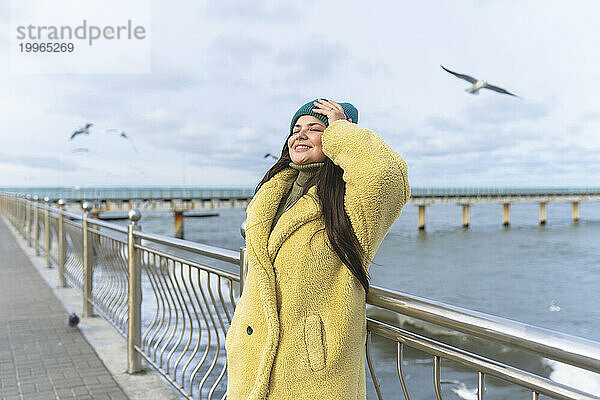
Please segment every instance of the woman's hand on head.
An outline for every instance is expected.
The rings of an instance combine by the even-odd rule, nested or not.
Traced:
[[[319,99],[318,101],[314,102],[315,108],[313,108],[313,112],[323,114],[328,117],[328,124],[332,124],[334,121],[342,119],[343,120],[347,120],[351,122],[351,118],[347,118],[343,109],[341,105],[336,102],[332,100],[327,100]]]

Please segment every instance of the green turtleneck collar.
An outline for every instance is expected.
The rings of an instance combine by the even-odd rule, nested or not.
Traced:
[[[299,173],[295,181],[298,185],[303,186],[307,182],[309,178],[315,174],[318,169],[325,164],[324,160],[323,162],[315,162],[304,164],[297,164],[291,161],[289,164],[290,167],[299,171]]]

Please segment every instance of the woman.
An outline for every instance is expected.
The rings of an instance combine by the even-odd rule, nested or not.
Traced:
[[[369,286],[367,274],[370,263],[383,239],[410,197],[406,162],[374,132],[358,126],[358,111],[351,104],[319,99],[301,106],[292,119],[290,132],[279,159],[264,176],[247,208],[246,243],[249,268],[242,295],[237,304],[226,338],[228,373],[227,399],[232,400],[278,399],[310,400],[366,399],[364,354],[366,335],[365,301]]]

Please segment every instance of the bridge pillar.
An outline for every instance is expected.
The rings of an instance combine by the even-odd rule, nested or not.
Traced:
[[[573,202],[572,205],[572,218],[573,222],[578,222],[579,220],[579,202]]]
[[[174,237],[181,239],[185,238],[184,237],[184,219],[183,210],[175,210],[174,213],[174,222],[175,230]]]
[[[503,206],[503,224],[504,226],[508,226],[510,223],[510,203],[504,203]]]
[[[539,221],[541,225],[547,224],[546,223],[546,203],[544,202],[540,202]]]
[[[425,229],[425,205],[419,205],[418,222],[418,229],[423,230]]]
[[[214,198],[211,198],[210,203],[210,208],[213,209],[215,208],[215,205]]]
[[[470,205],[468,204],[464,204],[462,208],[462,226],[466,228],[467,227],[469,226],[470,220]]]

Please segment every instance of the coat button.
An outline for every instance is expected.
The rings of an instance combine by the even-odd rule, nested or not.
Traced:
[[[253,330],[250,325],[249,327],[248,325],[247,330],[248,335],[251,335],[253,331]]]

